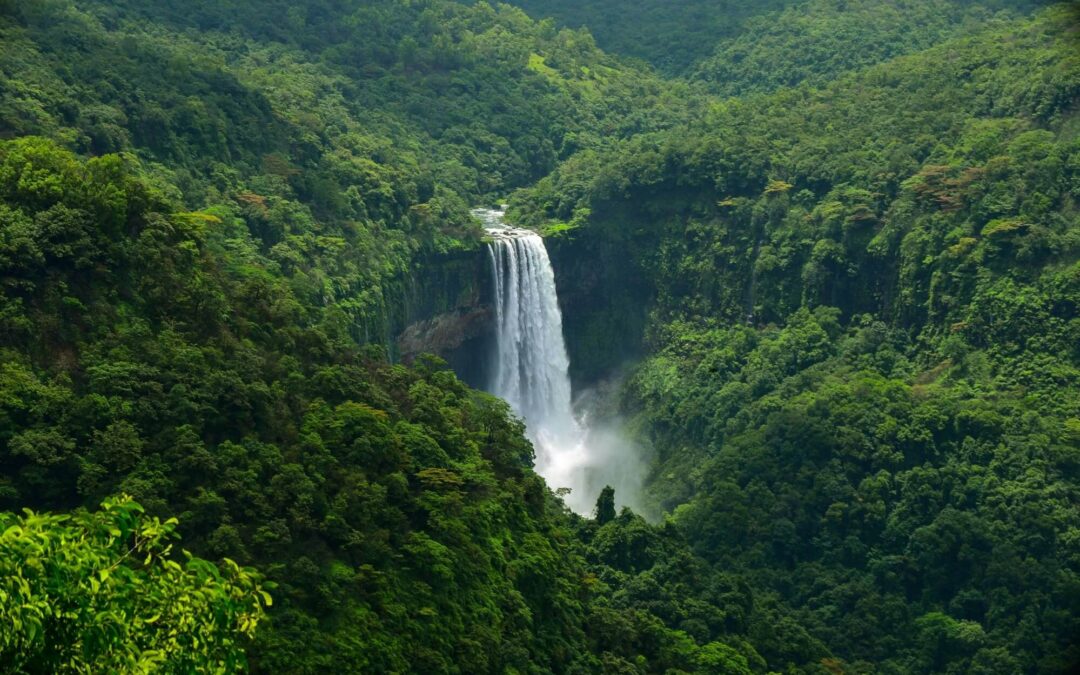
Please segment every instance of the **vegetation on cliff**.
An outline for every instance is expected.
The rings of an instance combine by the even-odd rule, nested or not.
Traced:
[[[612,151],[568,163],[514,200],[522,220],[578,221],[569,237],[585,243],[615,241],[628,272],[648,280],[649,323],[641,338],[651,355],[631,372],[623,407],[658,453],[650,489],[702,557],[776,600],[854,672],[1065,672],[1076,664],[1080,613],[1076,541],[1080,402],[1080,221],[1076,212],[1080,140],[1076,108],[1080,87],[1075,8],[1060,5],[1025,21],[991,22],[969,36],[848,75],[817,90],[810,85],[713,105],[707,118],[686,128],[633,138]],[[596,312],[594,331],[622,329]]]
[[[1080,226],[1080,79],[1075,8],[958,1],[714,3],[625,3],[522,0],[521,7],[445,0],[303,0],[16,2],[0,0],[0,512],[0,661],[13,672],[164,669],[274,672],[645,673],[1060,673],[1076,665],[1080,610]],[[670,517],[652,524],[601,496],[594,521],[573,516],[532,470],[533,450],[504,403],[467,387],[436,358],[395,365],[386,355],[410,303],[411,273],[445,253],[480,252],[480,235],[467,207],[515,190],[512,215],[553,237],[580,381],[607,373],[634,353],[620,399],[634,433],[656,451],[649,491]],[[176,535],[196,558],[168,547]]]

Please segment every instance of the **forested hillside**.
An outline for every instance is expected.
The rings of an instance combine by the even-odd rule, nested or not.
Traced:
[[[991,22],[973,35],[842,78],[818,90],[805,86],[764,97],[716,103],[703,123],[630,140],[618,149],[569,163],[515,199],[520,219],[572,221],[562,248],[614,246],[632,276],[646,278],[649,315],[644,348],[651,356],[631,371],[623,405],[658,452],[650,489],[703,557],[779,598],[820,639],[859,672],[1066,672],[1077,660],[1077,466],[1080,377],[1080,227],[1076,206],[1080,160],[1080,70],[1074,9],[1062,6],[1022,22]],[[616,339],[626,326],[597,311],[589,328],[603,339],[579,344],[579,361]]]
[[[677,100],[665,100],[662,108],[648,102],[672,92],[655,78],[627,70],[598,51],[588,33],[556,30],[551,23],[536,23],[508,5],[467,7],[453,2],[336,2],[278,3],[251,1],[232,3],[186,3],[182,9],[168,3],[81,2],[78,10],[62,1],[13,5],[6,13],[3,107],[12,134],[63,134],[82,151],[100,153],[136,149],[175,170],[207,177],[216,161],[244,177],[269,176],[284,179],[300,198],[328,215],[338,215],[348,183],[349,159],[372,163],[371,176],[395,187],[372,186],[363,192],[392,192],[415,182],[415,203],[427,203],[433,182],[471,200],[539,179],[574,149],[655,128],[682,111]]]
[[[0,1],[0,553],[0,671],[498,673],[1065,673],[1080,665],[1080,120],[1080,16],[1070,4],[958,1],[615,2],[399,0]],[[407,323],[482,302],[480,289],[448,283],[450,264],[486,259],[484,233],[469,208],[509,199],[511,221],[542,231],[552,252],[575,381],[605,384],[632,447],[649,450],[648,498],[661,516],[649,523],[603,491],[591,519],[574,514],[534,470],[535,450],[508,403],[468,387],[437,357],[399,363],[396,339]]]
[[[550,17],[569,27],[586,27],[596,38],[601,47],[609,52],[633,57],[647,61],[662,72],[672,75],[684,74],[713,51],[719,42],[738,36],[754,17],[768,16],[787,7],[800,5],[804,0],[638,0],[634,2],[621,2],[617,0],[594,0],[586,2],[571,0],[520,0],[512,3],[523,8],[535,18]]]
[[[176,619],[126,600],[140,575],[156,580],[154,559],[135,565],[97,602],[48,619],[34,613],[57,597],[80,603],[75,586],[29,586],[27,608],[2,630],[0,661],[29,673],[153,662],[175,670],[246,664],[259,672],[516,672],[744,668],[764,659],[745,638],[752,625],[779,658],[811,664],[824,649],[791,650],[766,609],[754,609],[747,591],[693,557],[679,534],[626,517],[600,528],[571,517],[531,470],[532,450],[504,404],[467,388],[435,360],[408,368],[386,362],[390,330],[416,266],[449,250],[481,251],[468,205],[544,174],[563,156],[679,120],[690,109],[675,87],[621,65],[597,51],[588,35],[533,22],[512,7],[464,6],[449,2],[190,5],[51,2],[3,5],[0,173],[0,370],[1,507],[64,510],[94,506],[113,493],[129,494],[153,515],[178,517],[184,546],[205,557],[255,566],[276,600],[251,642],[255,622],[227,621],[241,605],[211,604]],[[26,560],[49,559],[50,569],[126,570],[123,543],[145,536],[126,524],[56,561],[48,539],[85,536],[48,519],[11,527],[12,545]],[[658,565],[672,580],[691,569],[696,582],[671,586],[662,602],[629,588]],[[202,653],[150,637],[184,624],[207,632]]]
[[[743,30],[717,43],[714,53],[697,64],[692,78],[706,82],[710,91],[727,96],[774,90],[807,82],[819,86],[845,73],[930,48],[949,39],[981,30],[990,22],[1005,24],[1042,5],[1051,4],[1036,0],[1013,2],[958,0],[915,0],[901,3],[893,2],[806,0],[779,11],[756,16],[748,20]]]

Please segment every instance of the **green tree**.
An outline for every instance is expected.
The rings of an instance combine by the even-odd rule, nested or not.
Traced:
[[[220,567],[184,552],[182,563],[172,557],[177,521],[146,517],[141,506],[126,496],[103,501],[100,511],[58,515],[26,511],[24,515],[0,514],[0,660],[11,673],[75,673],[98,672],[145,673],[235,672],[246,664],[243,646],[251,638],[271,601],[255,572],[226,559]]]
[[[615,519],[616,514],[614,494],[614,489],[610,486],[605,486],[602,490],[597,500],[595,508],[595,513],[596,521],[599,525],[603,525]]]

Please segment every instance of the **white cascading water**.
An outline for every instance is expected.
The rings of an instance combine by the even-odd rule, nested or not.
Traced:
[[[568,368],[569,364],[553,271],[543,239],[534,232],[506,226],[503,211],[480,209],[473,212],[483,223],[492,240],[488,247],[494,283],[497,343],[490,391],[508,402],[524,421],[536,452],[536,469],[553,489],[571,488],[565,504],[580,514],[590,514],[601,488],[606,484],[614,485],[619,502],[633,504],[641,486],[641,467],[637,454],[616,430],[603,428],[591,430],[574,416]]]

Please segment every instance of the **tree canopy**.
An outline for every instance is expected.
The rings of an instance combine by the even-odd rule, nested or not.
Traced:
[[[260,575],[227,559],[220,568],[185,552],[183,564],[170,558],[177,521],[145,517],[143,508],[128,497],[105,500],[97,513],[78,512],[74,516],[41,514],[27,510],[22,517],[0,513],[0,654],[6,672],[41,673],[126,672],[235,672],[246,663],[244,651],[272,600],[260,584]]]
[[[15,672],[114,672],[733,673],[1064,673],[1080,664],[1080,118],[1075,6],[966,0],[574,3],[546,0],[501,4],[447,0],[0,1],[0,662]],[[484,304],[484,234],[469,208],[507,199],[511,221],[543,232],[555,268],[576,384],[601,384],[609,407],[652,460],[646,486],[656,522],[623,508],[607,487],[591,520],[571,513],[533,470],[534,450],[507,404],[466,385],[436,356],[401,363],[395,340],[408,323]]]

